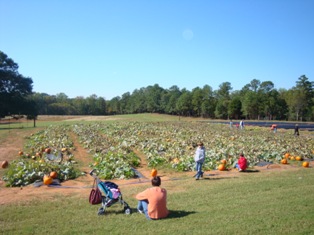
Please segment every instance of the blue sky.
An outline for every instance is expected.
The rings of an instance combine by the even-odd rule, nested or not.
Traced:
[[[156,84],[166,89],[174,85],[191,91],[194,87],[202,87],[207,84],[216,91],[223,82],[230,82],[234,90],[239,90],[253,79],[264,81],[272,81],[277,89],[282,88],[289,89],[293,87],[300,76],[305,74],[312,82],[314,78],[314,0],[155,0],[65,0],[30,0],[26,1],[14,0],[0,0],[0,49],[17,63],[21,74],[33,78],[33,91],[55,95],[62,92],[70,98],[81,96],[87,97],[93,94],[108,100],[143,87]]]

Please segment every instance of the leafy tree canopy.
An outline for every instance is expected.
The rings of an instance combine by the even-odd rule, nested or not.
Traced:
[[[29,101],[26,97],[32,93],[32,84],[33,82],[31,78],[25,77],[18,73],[18,64],[16,63],[4,53],[0,50],[0,108],[0,117],[12,114],[30,114],[35,115],[34,103]]]

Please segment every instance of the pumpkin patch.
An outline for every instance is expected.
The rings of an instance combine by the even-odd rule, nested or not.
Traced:
[[[141,158],[137,155],[140,153],[150,169],[159,169],[166,168],[175,171],[195,171],[194,155],[196,146],[201,135],[206,151],[206,156],[203,166],[204,171],[219,169],[234,165],[237,161],[240,152],[244,154],[248,161],[248,167],[253,167],[261,161],[279,163],[284,158],[283,164],[287,164],[295,155],[304,158],[313,158],[314,143],[310,136],[303,135],[298,138],[291,138],[291,133],[283,132],[275,136],[264,128],[254,127],[248,127],[243,131],[232,130],[230,134],[230,128],[222,128],[221,125],[201,122],[196,125],[189,122],[130,122],[102,122],[78,123],[71,125],[65,125],[51,126],[28,137],[21,156],[18,160],[10,163],[15,167],[4,173],[3,179],[8,186],[18,186],[31,184],[35,181],[43,178],[43,172],[51,172],[51,169],[58,169],[58,177],[61,181],[75,178],[85,173],[78,172],[76,167],[75,154],[76,150],[68,133],[72,133],[77,139],[79,143],[90,155],[89,167],[94,169],[98,176],[103,179],[129,179],[135,176],[134,169],[141,165]],[[233,141],[229,141],[232,136]]]

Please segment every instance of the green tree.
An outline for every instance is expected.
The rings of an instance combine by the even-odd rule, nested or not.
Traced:
[[[145,90],[145,94],[146,106],[147,112],[155,113],[161,111],[160,105],[161,97],[163,90],[158,84],[153,85],[155,86],[148,86]]]
[[[306,120],[311,120],[312,116],[312,110],[314,94],[314,82],[309,80],[305,75],[303,75],[298,78],[295,89],[298,90],[299,95],[301,96],[297,97],[300,109],[299,111],[301,116],[301,120],[305,119]]]
[[[214,118],[214,113],[217,101],[215,97],[214,98],[214,93],[211,86],[205,84],[202,90],[203,94],[203,98],[201,106],[201,113],[202,117],[209,117]]]
[[[295,84],[297,85],[293,87],[289,90],[282,93],[282,97],[283,96],[285,100],[289,111],[287,112],[289,113],[288,118],[290,120],[313,120],[313,110],[312,112],[314,94],[313,89],[314,82],[310,82],[306,76],[302,75]]]
[[[114,115],[115,114],[119,114],[120,109],[120,105],[119,100],[120,102],[120,97],[118,96],[113,98],[109,101],[107,101],[107,110],[108,114]]]
[[[192,98],[191,92],[184,89],[182,92],[181,96],[178,99],[176,104],[176,108],[179,114],[185,116],[191,116],[192,111],[191,96]]]
[[[18,73],[18,64],[16,63],[4,53],[0,50],[0,108],[1,106],[0,113],[0,117],[3,117],[7,115],[22,114],[26,114],[28,109],[35,113],[35,107],[31,106],[35,104],[33,102],[29,102],[27,98],[32,92],[32,84],[33,82],[31,78],[25,77]]]
[[[260,101],[259,103],[258,95],[256,92],[249,90],[251,91],[247,91],[242,99],[242,109],[243,115],[245,115],[247,119],[258,119],[259,107]]]
[[[229,82],[225,82],[220,85],[218,90],[216,91],[217,103],[215,111],[215,116],[218,118],[228,118],[228,107],[230,100],[230,93],[232,89],[231,85]]]
[[[230,119],[240,119],[240,118],[242,115],[242,110],[241,112],[242,106],[241,97],[240,92],[236,91],[231,94],[231,99],[228,105],[228,115]]]
[[[178,114],[177,106],[177,102],[182,93],[178,86],[174,86],[170,87],[168,92],[169,94],[169,101],[167,105],[166,106],[166,110],[165,108],[166,113],[171,114]]]
[[[191,94],[192,98],[192,99],[191,103],[193,112],[196,116],[200,116],[201,115],[202,105],[204,98],[204,94],[202,89],[198,87],[197,87],[193,89]]]

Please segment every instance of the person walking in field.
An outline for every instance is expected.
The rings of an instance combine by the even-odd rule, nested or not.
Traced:
[[[294,134],[295,136],[299,136],[299,128],[298,124],[296,124],[294,130]]]
[[[240,126],[239,124],[241,130],[245,129],[244,128],[244,123],[243,118],[240,122]]]
[[[200,177],[203,177],[202,166],[205,160],[205,148],[202,142],[199,142],[195,153],[194,158],[196,165],[196,169],[197,172],[194,179],[199,180]]]

